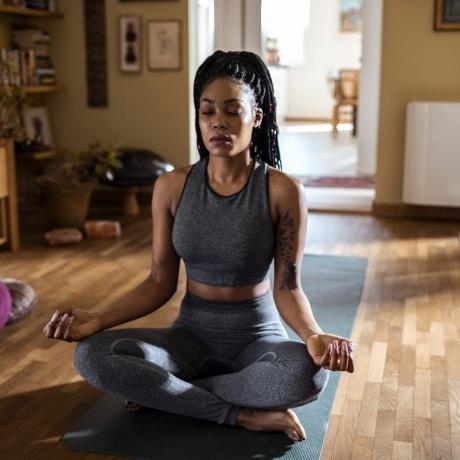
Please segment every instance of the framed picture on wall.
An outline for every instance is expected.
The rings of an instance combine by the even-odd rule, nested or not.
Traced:
[[[53,147],[53,141],[50,127],[47,107],[26,107],[23,111],[22,115],[24,123],[24,127],[26,135],[31,141],[34,148],[42,148],[44,149]]]
[[[362,17],[361,12],[362,0],[340,0],[340,32],[360,32],[362,29]]]
[[[460,31],[460,0],[435,0],[434,25],[434,31]]]
[[[181,24],[179,20],[150,20],[147,24],[147,58],[149,70],[180,70],[181,66]]]
[[[141,72],[141,55],[142,57],[141,48],[141,17],[137,15],[125,15],[120,17],[119,22],[120,44],[120,70],[124,72]]]

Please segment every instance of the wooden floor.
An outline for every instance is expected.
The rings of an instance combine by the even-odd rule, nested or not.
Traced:
[[[351,337],[357,344],[354,374],[342,373],[329,424],[322,459],[460,459],[460,253],[459,240],[460,224],[375,219],[370,216],[336,215],[310,212],[306,249],[307,253],[367,257],[369,262],[363,295]],[[123,224],[123,237],[116,242],[89,240],[72,247],[48,248],[41,241],[39,234],[27,234],[23,250],[16,254],[0,252],[0,274],[26,280],[37,290],[41,302],[27,317],[0,332],[0,459],[93,459],[116,458],[95,454],[74,453],[63,446],[59,439],[101,394],[80,379],[72,367],[72,353],[76,345],[44,338],[41,330],[54,309],[64,305],[97,310],[137,284],[148,272],[150,252],[150,222],[145,218]],[[179,289],[168,304],[148,317],[133,322],[128,326],[168,326],[177,315],[179,302],[184,292],[184,273],[182,264]]]

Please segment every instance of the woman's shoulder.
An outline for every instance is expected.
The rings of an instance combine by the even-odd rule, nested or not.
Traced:
[[[296,178],[267,164],[268,168],[270,188],[270,192],[274,189],[274,192],[294,190],[302,186],[302,182]]]
[[[164,178],[165,183],[167,183],[166,187],[170,195],[171,211],[172,214],[175,215],[177,205],[187,177],[192,168],[196,163],[193,163],[186,166],[177,168],[162,175]]]

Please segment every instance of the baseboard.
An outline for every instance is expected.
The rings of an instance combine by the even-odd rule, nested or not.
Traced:
[[[445,221],[460,221],[460,207],[447,207],[429,206],[401,204],[382,204],[373,202],[372,207],[372,214],[377,217],[386,217],[410,219]]]

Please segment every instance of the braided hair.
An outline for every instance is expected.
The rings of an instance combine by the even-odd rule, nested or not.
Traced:
[[[203,141],[199,124],[199,108],[201,95],[206,85],[217,78],[224,77],[231,78],[242,84],[248,85],[257,104],[263,111],[262,123],[258,128],[254,128],[252,132],[251,147],[250,151],[252,159],[260,159],[268,164],[281,170],[282,166],[278,142],[279,129],[276,120],[276,101],[271,77],[267,67],[263,61],[257,54],[246,51],[227,51],[217,50],[204,61],[197,70],[194,83],[195,126],[197,137],[197,142],[200,158],[210,156]]]

